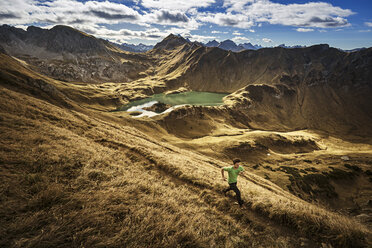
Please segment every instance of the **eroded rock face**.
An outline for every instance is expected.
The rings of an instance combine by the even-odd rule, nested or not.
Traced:
[[[99,82],[105,82],[109,81],[120,82],[127,82],[144,76],[139,74],[149,67],[148,59],[143,55],[131,55],[122,51],[110,43],[66,26],[56,26],[49,30],[31,26],[26,31],[5,25],[0,26],[0,44],[8,54],[19,58],[34,66],[42,73],[59,80],[68,81]]]
[[[48,75],[53,78],[65,81],[101,82],[113,81],[116,82],[127,82],[137,78],[137,72],[146,69],[143,65],[135,64],[129,65],[125,63],[118,63],[114,61],[105,60],[95,57],[86,58],[84,59],[74,56],[74,62],[68,63],[64,60],[34,60],[32,64],[36,65],[41,73]]]

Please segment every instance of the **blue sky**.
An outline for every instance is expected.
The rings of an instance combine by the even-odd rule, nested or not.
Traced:
[[[7,24],[22,28],[32,25],[49,28],[59,24],[68,25],[93,35],[119,43],[123,42],[153,44],[160,41],[170,33],[179,34],[189,39],[204,42],[215,39],[219,41],[231,39],[237,43],[244,43],[249,42],[266,46],[276,46],[283,43],[287,45],[308,45],[327,43],[334,47],[348,49],[372,46],[372,1],[367,0],[339,1],[321,0],[317,1],[295,0],[288,1],[278,0],[125,0],[87,0],[15,0],[0,2],[0,24]]]

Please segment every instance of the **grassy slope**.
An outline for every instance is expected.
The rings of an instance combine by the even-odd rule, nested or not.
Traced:
[[[249,173],[240,180],[243,199],[248,202],[249,208],[241,210],[233,206],[231,199],[223,197],[220,192],[225,185],[220,179],[220,167],[227,165],[218,160],[157,141],[128,125],[126,120],[80,108],[67,99],[70,108],[50,103],[49,96],[44,96],[43,90],[20,90],[12,86],[16,82],[20,86],[30,82],[16,74],[11,82],[1,82],[0,95],[0,154],[1,171],[0,214],[0,246],[27,247],[62,247],[68,246],[101,247],[165,247],[214,247],[262,246],[267,247],[297,247],[300,241],[298,236],[311,237],[309,243],[321,241],[344,247],[361,246],[360,241],[368,231],[360,224],[348,218],[308,203],[283,190],[271,182]],[[29,74],[26,78],[39,76],[19,67],[22,75]],[[51,80],[47,82],[57,85],[56,81]]]
[[[249,171],[273,182],[282,188],[291,192],[308,201],[323,204],[338,210],[352,208],[360,210],[361,207],[368,208],[368,203],[372,190],[372,183],[369,175],[372,161],[372,147],[369,143],[353,142],[337,137],[330,137],[321,132],[316,132],[311,130],[288,132],[277,132],[242,129],[225,126],[226,130],[220,128],[208,135],[192,139],[179,138],[172,136],[167,136],[166,141],[180,148],[197,151],[202,154],[220,159],[222,161],[228,162],[234,157],[240,157]],[[352,160],[348,161],[342,160],[341,156],[347,156]],[[358,211],[354,215],[362,213]]]
[[[251,238],[252,229],[256,226],[251,226],[249,216],[245,216],[241,210],[234,209],[230,214],[224,214],[229,202],[214,190],[209,182],[199,182],[195,172],[190,168],[197,166],[212,167],[206,162],[181,155],[176,151],[169,151],[164,146],[148,141],[132,128],[109,124],[99,120],[94,120],[75,112],[68,112],[43,102],[27,98],[21,103],[12,102],[11,98],[17,98],[17,94],[2,88],[1,97],[12,105],[2,106],[2,119],[1,123],[2,137],[2,173],[1,216],[2,246],[26,247],[31,246],[64,246],[68,244],[75,246],[82,244],[86,246],[151,246],[155,247],[174,246],[179,243],[183,246],[228,246],[239,241],[246,244],[262,243],[271,244],[278,235],[274,233],[271,240],[263,241],[270,230],[261,230],[260,237]],[[201,173],[209,175],[213,170],[204,169]],[[217,209],[212,205],[221,205],[223,209]],[[190,167],[186,166],[187,162],[194,164]],[[33,105],[36,107],[22,107]]]

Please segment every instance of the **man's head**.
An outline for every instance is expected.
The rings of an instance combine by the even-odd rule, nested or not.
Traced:
[[[237,158],[233,159],[234,168],[235,167],[239,167],[239,162],[240,164],[241,160]]]

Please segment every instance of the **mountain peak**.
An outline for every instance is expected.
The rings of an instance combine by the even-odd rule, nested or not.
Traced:
[[[240,44],[238,45],[244,48],[244,49],[251,50],[255,50],[259,49],[257,45],[255,46],[251,43],[249,42],[247,43]]]
[[[180,35],[176,35],[172,33],[171,33],[165,38],[164,39],[164,40],[169,39],[177,38],[182,37]]]
[[[172,33],[170,34],[165,38],[164,39],[163,41],[170,40],[179,40],[177,41],[189,42],[184,38],[183,38],[180,34],[176,35]]]
[[[28,31],[26,32],[32,32],[36,31],[45,30],[39,27],[34,26],[30,25],[32,26],[28,26],[26,30]]]
[[[209,42],[205,44],[205,46],[210,47],[217,47],[220,43],[214,39],[215,40],[209,41]]]
[[[172,34],[170,34],[160,42],[158,43],[154,46],[154,49],[158,49],[158,48],[170,50],[173,49],[178,46],[182,45],[186,43],[191,43],[180,35],[175,35],[171,33]]]
[[[227,39],[223,41],[220,43],[234,44],[236,45],[237,44],[233,41],[229,39]]]
[[[69,26],[63,25],[56,25],[49,30],[70,30],[77,31],[77,30]]]
[[[239,46],[233,41],[228,39],[226,40],[221,42],[218,46],[219,48],[229,51],[238,52],[244,50],[245,48],[239,45]]]

